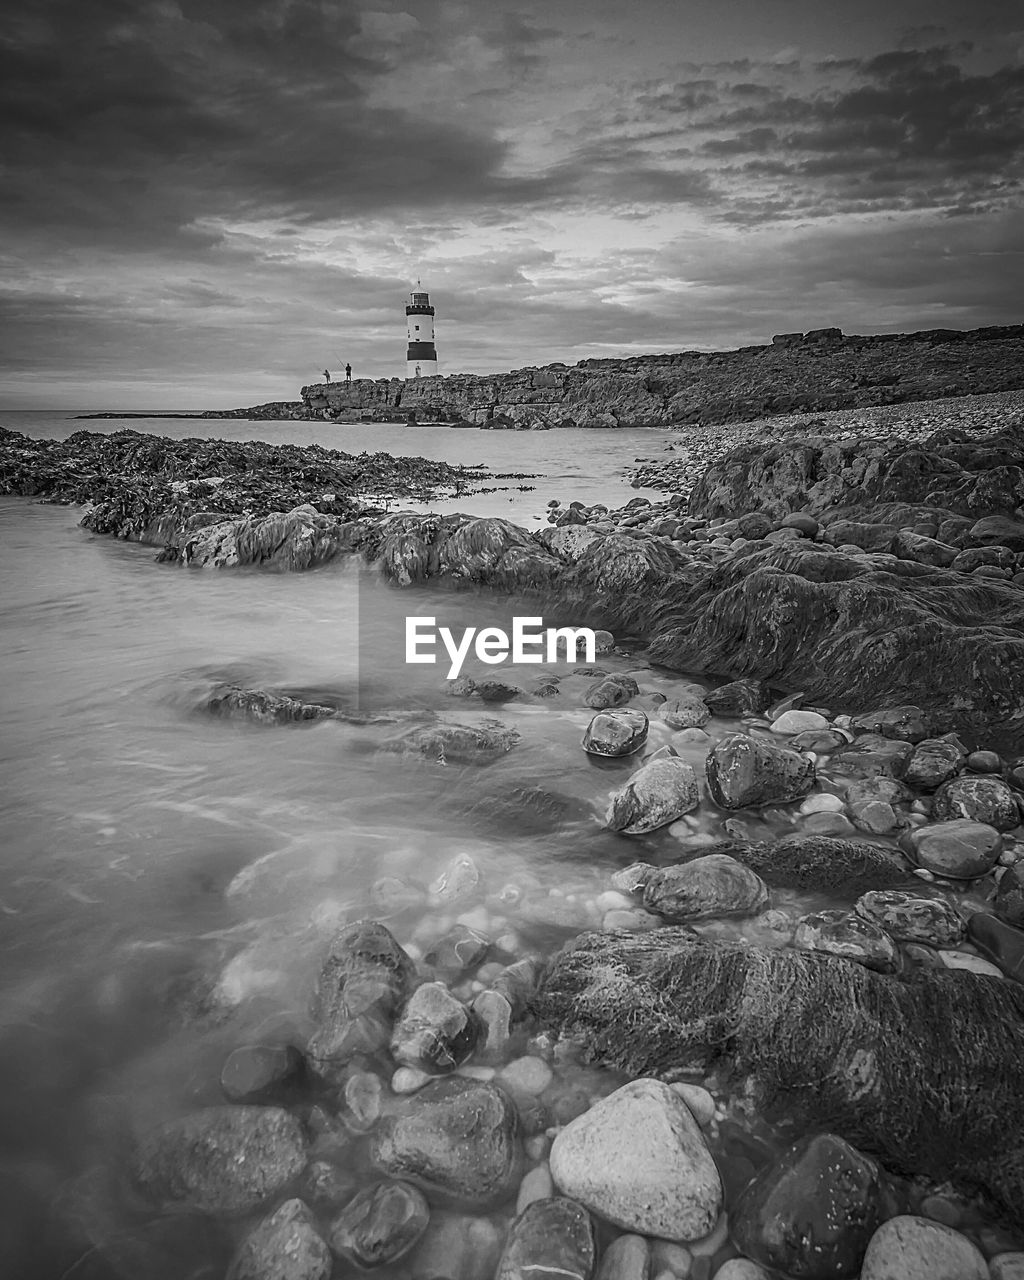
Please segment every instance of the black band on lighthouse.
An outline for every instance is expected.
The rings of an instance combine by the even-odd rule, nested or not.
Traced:
[[[427,360],[432,361],[436,360],[435,344],[432,342],[424,342],[409,342],[408,347],[407,360],[411,361],[418,360]]]

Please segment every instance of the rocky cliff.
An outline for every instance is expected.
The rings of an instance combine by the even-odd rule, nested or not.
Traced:
[[[561,364],[491,375],[460,374],[409,381],[397,378],[311,385],[301,389],[307,415],[340,420],[392,420],[406,418],[497,428],[654,426],[745,421],[765,416],[869,406],[1024,388],[1024,324],[963,331],[940,329],[907,334],[845,335],[838,328],[777,335],[770,344],[722,352],[687,352],[616,359],[591,359],[571,367]]]

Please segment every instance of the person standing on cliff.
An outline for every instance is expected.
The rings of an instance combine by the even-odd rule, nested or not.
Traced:
[[[346,382],[351,382],[352,367],[350,363],[346,363],[345,368],[345,378]]]
[[[325,369],[324,372],[325,381],[330,384],[331,379],[329,370]]]

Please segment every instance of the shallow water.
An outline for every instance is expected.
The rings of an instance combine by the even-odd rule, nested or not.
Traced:
[[[0,665],[3,866],[0,875],[0,1215],[5,1276],[100,1278],[152,1274],[134,1251],[145,1224],[123,1197],[95,1197],[95,1169],[118,1171],[125,1134],[186,1110],[220,1101],[219,1070],[229,1049],[257,1038],[301,1041],[308,1032],[308,999],[325,945],[340,923],[370,915],[386,919],[401,942],[422,953],[464,909],[439,906],[424,891],[457,854],[470,855],[484,885],[471,917],[493,938],[513,933],[522,952],[544,953],[602,918],[594,903],[613,870],[637,859],[671,862],[689,840],[721,831],[725,815],[708,805],[673,829],[634,839],[602,828],[608,791],[625,780],[635,761],[593,762],[578,745],[591,713],[581,703],[584,681],[556,663],[565,679],[559,699],[491,708],[446,697],[443,668],[399,664],[395,642],[408,615],[438,615],[451,626],[478,626],[538,612],[534,603],[388,586],[347,560],[304,574],[188,571],[154,563],[154,549],[97,537],[78,527],[78,511],[0,497]],[[473,722],[494,716],[522,734],[516,749],[487,768],[444,766],[388,750],[403,724],[357,726],[335,721],[270,730],[212,719],[196,709],[215,684],[222,681],[302,691],[375,712]],[[531,470],[551,456],[550,474],[520,511],[544,497],[632,493],[598,473],[631,459],[628,433],[489,433],[393,428],[393,447],[435,456]],[[178,1253],[158,1248],[167,1277],[221,1275],[237,1227],[205,1235],[188,1228]],[[504,801],[521,787],[540,788],[557,800],[557,813],[509,823]],[[289,424],[296,437],[361,448],[382,429]],[[645,689],[671,694],[682,681],[627,655],[601,659],[601,666],[633,672]],[[412,909],[393,914],[372,892],[382,877],[399,877],[423,892]],[[768,928],[718,920],[705,931],[780,946]],[[609,1090],[616,1081],[566,1065],[564,1087]],[[270,439],[268,424],[216,423],[213,432]],[[515,908],[522,895],[556,904],[541,920]],[[806,911],[826,904],[776,892],[772,906]],[[610,450],[611,464],[581,450],[582,435]],[[700,773],[709,743],[680,748]],[[158,430],[191,435],[198,424],[166,422]],[[669,739],[668,728],[652,721],[650,747]],[[713,739],[736,725],[717,720],[707,727]],[[792,815],[779,813],[767,822],[788,831]],[[496,671],[471,662],[465,673],[478,678]],[[486,514],[484,500],[459,504]],[[52,421],[33,434],[56,435]]]

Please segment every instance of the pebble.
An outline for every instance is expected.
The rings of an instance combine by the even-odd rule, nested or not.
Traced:
[[[502,1069],[498,1076],[499,1083],[515,1093],[535,1096],[543,1092],[551,1082],[553,1074],[548,1064],[538,1057],[525,1056],[513,1060]]]
[[[614,1239],[604,1252],[595,1280],[648,1280],[651,1264],[650,1251],[648,1241],[642,1236],[627,1234]]]
[[[842,798],[832,793],[822,792],[807,797],[799,807],[798,812],[805,815],[814,813],[841,812],[845,806]]]
[[[742,1258],[736,1258],[725,1262],[719,1270],[714,1273],[714,1280],[770,1280],[769,1273],[753,1261]]]
[[[526,1207],[534,1201],[551,1197],[554,1193],[553,1183],[548,1165],[544,1163],[536,1166],[527,1172],[520,1185],[516,1203],[516,1215],[521,1214]]]
[[[678,1243],[660,1239],[651,1241],[651,1260],[652,1270],[657,1274],[667,1271],[672,1276],[688,1277],[692,1266],[692,1256],[688,1248]]]
[[[413,1067],[399,1067],[392,1075],[390,1085],[393,1092],[397,1094],[411,1094],[422,1088],[434,1078],[429,1073]]]

